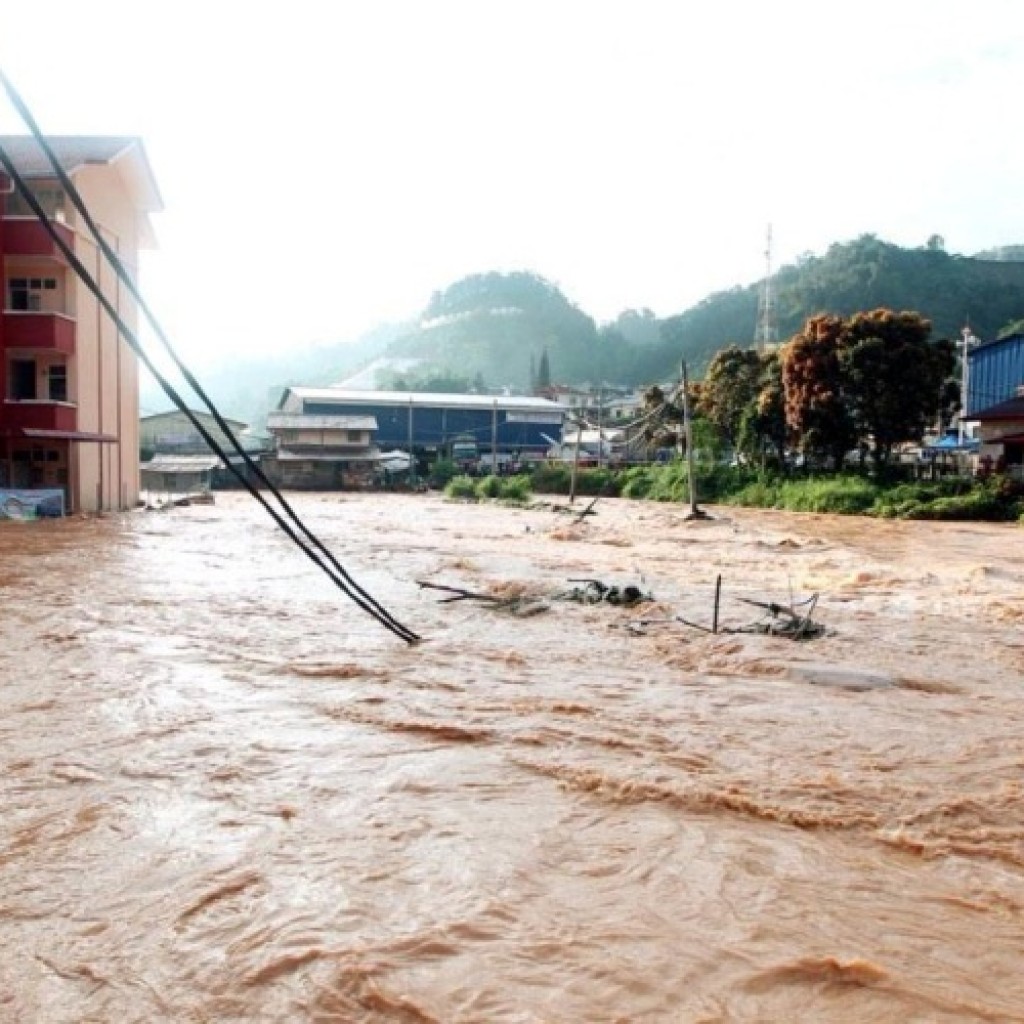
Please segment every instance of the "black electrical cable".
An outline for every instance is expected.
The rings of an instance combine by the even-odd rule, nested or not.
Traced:
[[[124,321],[75,254],[56,230],[21,176],[6,150],[0,145],[0,160],[11,179],[61,252],[113,321],[124,339],[152,374],[169,398],[187,417],[210,448],[259,502],[282,530],[355,603],[393,633],[408,643],[415,643],[419,637],[384,610],[338,566],[341,575],[336,575],[316,550],[310,548],[269,503],[246,475],[233,465],[226,452],[192,412],[172,385],[163,376],[143,348],[132,330]],[[329,556],[331,562],[336,566],[336,560]]]

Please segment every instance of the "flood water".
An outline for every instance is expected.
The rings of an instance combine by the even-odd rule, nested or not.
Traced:
[[[583,522],[551,508],[467,507],[428,495],[296,495],[296,505],[359,582],[426,640],[409,648],[344,599],[249,498],[224,494],[213,505],[89,520],[0,524],[0,659],[0,1020],[15,1022],[560,1022],[1024,1022],[1024,530],[1015,525],[901,523],[715,508],[712,522],[685,522],[683,508],[603,499]],[[789,604],[820,594],[812,616],[834,634],[805,642],[729,630],[758,622],[763,611],[740,598]],[[655,600],[635,609],[557,600],[575,577],[638,585]],[[419,588],[419,580],[528,600],[520,613]],[[675,620],[711,625],[717,575],[722,574],[721,632],[714,635]]]

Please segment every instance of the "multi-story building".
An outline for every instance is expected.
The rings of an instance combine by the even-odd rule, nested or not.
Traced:
[[[128,508],[137,503],[139,490],[139,429],[137,360],[110,317],[75,272],[12,183],[0,169],[0,265],[3,287],[3,309],[0,315],[0,488],[63,488],[67,511],[90,512]],[[55,137],[47,140],[107,241],[133,276],[137,273],[138,252],[154,244],[149,214],[162,208],[159,193],[140,140],[128,137]],[[135,328],[136,305],[102,255],[61,186],[41,148],[32,137],[3,136],[0,143],[61,236],[92,275],[122,319]]]

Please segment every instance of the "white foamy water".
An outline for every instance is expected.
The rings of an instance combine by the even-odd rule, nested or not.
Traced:
[[[719,509],[713,522],[684,522],[684,508],[603,500],[582,524],[552,510],[456,506],[434,496],[295,496],[296,505],[358,580],[425,641],[408,648],[343,599],[247,497],[220,494],[216,505],[98,520],[0,524],[0,764],[0,1020],[15,1022],[293,1021],[330,1022],[1024,1021],[1024,533],[1018,526],[903,523]],[[722,625],[750,625],[761,613],[739,598],[787,604],[820,594],[813,614],[832,634],[810,642],[686,627],[675,616],[710,626],[716,575],[723,575]],[[557,601],[575,577],[638,585],[655,600],[635,609]],[[419,589],[419,579],[528,601],[528,616]]]

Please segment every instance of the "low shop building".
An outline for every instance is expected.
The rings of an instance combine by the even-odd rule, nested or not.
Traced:
[[[159,454],[140,466],[143,492],[177,497],[209,494],[212,484],[212,473],[221,461],[213,455],[173,455]]]
[[[378,424],[373,416],[323,413],[308,413],[294,409],[269,413],[266,426],[274,441],[274,451],[263,459],[263,470],[276,485],[286,488],[332,490],[366,486],[375,477],[379,460],[379,453],[374,440]]]
[[[972,414],[972,419],[978,423],[978,432],[981,444],[977,459],[981,472],[997,471],[1006,473],[1016,479],[1024,481],[1024,386],[1019,386],[1017,395]]]

